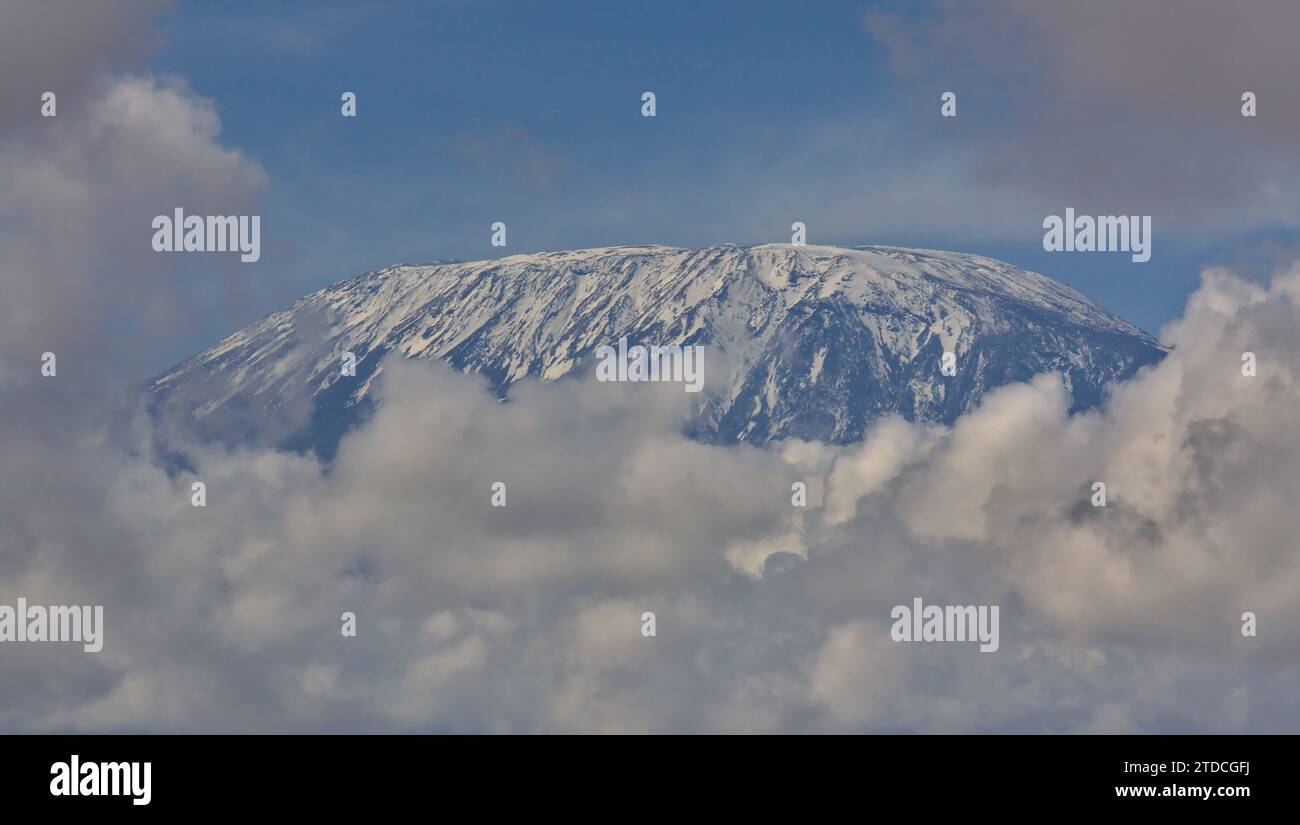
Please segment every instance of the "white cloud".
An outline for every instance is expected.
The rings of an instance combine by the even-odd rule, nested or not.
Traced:
[[[181,206],[196,214],[248,214],[267,177],[248,157],[219,145],[219,122],[211,103],[195,96],[176,80],[126,76],[107,83],[101,96],[53,118],[41,139],[11,141],[0,147],[0,176],[7,182],[0,194],[0,273],[7,297],[0,305],[0,346],[8,355],[0,365],[0,384],[37,380],[41,352],[55,352],[67,375],[77,375],[80,387],[109,376],[138,378],[138,364],[156,359],[157,343],[192,325],[219,325],[226,303],[243,290],[245,274],[233,267],[153,253],[151,219]]]
[[[1288,631],[1300,618],[1300,571],[1293,550],[1300,416],[1295,413],[1299,269],[1260,289],[1213,270],[1165,339],[1178,345],[1162,363],[1119,388],[1104,410],[1068,416],[1069,399],[1053,377],[1002,389],[950,429],[887,420],[857,447],[788,444],[771,450],[700,445],[675,434],[686,409],[679,393],[593,382],[527,386],[502,405],[480,380],[431,364],[390,362],[383,375],[384,406],[371,422],[345,439],[334,466],[273,451],[194,447],[194,472],[171,477],[110,443],[46,446],[17,463],[19,474],[42,462],[48,477],[5,514],[6,591],[106,604],[105,654],[6,652],[5,668],[24,667],[27,677],[5,682],[6,729],[676,730],[1293,729],[1300,709],[1283,684],[1299,666]],[[899,645],[888,638],[890,608],[919,596],[932,603],[1002,605],[1001,651],[982,655],[969,645]],[[806,511],[790,506],[790,481],[809,478],[814,494]],[[1248,348],[1260,355],[1259,377],[1241,377],[1238,354]],[[188,506],[192,478],[208,482],[208,508]],[[1259,614],[1260,637],[1240,637],[1241,611]],[[1107,481],[1109,506],[1091,507],[1089,483]],[[67,496],[50,497],[51,483],[75,492],[77,518],[67,518]],[[508,507],[490,506],[492,481],[508,483]],[[339,635],[342,611],[357,612],[357,638]],[[657,612],[657,636],[640,636],[642,611]],[[55,699],[30,689],[44,678],[64,685]],[[796,540],[806,558],[777,551]]]

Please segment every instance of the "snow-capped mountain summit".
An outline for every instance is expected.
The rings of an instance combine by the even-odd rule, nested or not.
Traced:
[[[860,439],[870,421],[886,413],[950,423],[992,388],[1046,371],[1062,373],[1080,409],[1098,403],[1105,385],[1159,359],[1163,352],[1150,336],[1052,279],[980,256],[889,247],[755,246],[720,245],[702,249],[623,247],[522,255],[487,261],[384,268],[316,292],[232,335],[146,384],[149,407],[178,412],[201,433],[231,443],[268,443],[332,455],[342,433],[373,409],[371,391],[384,355],[444,359],[463,371],[483,373],[503,395],[511,383],[528,375],[556,381],[590,364],[597,348],[627,336],[631,345],[703,345],[722,352],[725,376],[706,371],[705,400],[690,431],[704,440],[761,442],[792,436],[843,443]],[[356,377],[342,376],[340,365],[344,351],[356,356]],[[943,353],[955,353],[956,375],[941,374]]]

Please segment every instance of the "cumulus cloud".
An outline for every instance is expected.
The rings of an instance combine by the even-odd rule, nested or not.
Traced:
[[[90,4],[69,0],[9,0],[0,7],[0,99],[7,102],[0,114],[0,138],[13,136],[38,137],[55,122],[38,117],[42,93],[54,92],[62,114],[70,113],[94,99],[113,72],[134,68],[155,43],[150,19],[169,4],[163,0],[106,0]]]
[[[143,364],[154,365],[159,343],[192,325],[218,325],[226,307],[243,289],[243,270],[213,260],[191,261],[152,252],[152,218],[183,206],[190,214],[248,214],[267,178],[256,163],[218,143],[220,125],[211,103],[192,94],[177,80],[125,76],[108,83],[101,96],[79,111],[63,110],[42,140],[16,141],[0,148],[0,174],[7,183],[0,195],[0,214],[7,216],[0,234],[0,271],[6,298],[0,305],[0,347],[8,354],[0,366],[0,381],[12,384],[37,378],[42,352],[54,352],[70,375],[87,385],[104,378],[138,378]]]
[[[381,380],[382,406],[371,421],[345,438],[333,463],[282,452],[191,445],[190,470],[169,476],[145,452],[91,437],[7,452],[5,488],[27,490],[1,513],[5,591],[51,602],[106,604],[105,651],[6,649],[3,727],[20,730],[430,730],[455,731],[916,730],[1295,730],[1300,709],[1289,687],[1300,664],[1289,631],[1300,619],[1300,569],[1293,551],[1297,481],[1288,460],[1300,446],[1294,326],[1300,322],[1300,268],[1262,288],[1213,270],[1164,337],[1175,348],[1163,362],[1116,389],[1104,409],[1070,416],[1068,394],[1053,375],[1002,389],[950,428],[883,420],[860,446],[840,448],[794,442],[769,449],[701,445],[678,434],[688,403],[676,388],[577,381],[525,386],[501,404],[481,379],[422,362],[389,361]],[[984,655],[973,645],[899,644],[889,638],[890,609],[919,595],[929,603],[1001,605],[1001,649]],[[791,483],[809,483],[809,508],[791,506]],[[1241,612],[1259,615],[1260,636],[1241,637]],[[189,484],[207,483],[208,507],[190,507]],[[1241,352],[1258,354],[1259,375],[1241,376]],[[1107,483],[1108,506],[1091,506],[1091,482]],[[359,635],[342,637],[340,616],[355,611]],[[490,505],[494,481],[507,484],[507,507]],[[657,614],[657,636],[641,636],[642,612]]]

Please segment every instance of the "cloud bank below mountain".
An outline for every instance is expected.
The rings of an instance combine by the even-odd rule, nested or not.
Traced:
[[[3,541],[5,590],[47,603],[104,603],[107,629],[104,653],[6,648],[3,727],[13,730],[269,730],[650,731],[1295,730],[1300,710],[1292,688],[1300,660],[1289,631],[1300,619],[1300,565],[1294,552],[1300,417],[1296,412],[1300,268],[1262,287],[1210,270],[1179,321],[1164,331],[1171,355],[1121,386],[1103,409],[1069,416],[1069,397],[1053,375],[998,390],[950,428],[885,419],[852,448],[791,441],[770,449],[705,446],[677,434],[688,403],[678,387],[581,382],[524,386],[502,405],[483,382],[437,365],[392,360],[380,384],[385,403],[370,423],[347,436],[331,467],[292,453],[193,446],[193,472],[170,477],[150,460],[92,432],[33,448],[9,443]],[[962,644],[900,644],[889,640],[890,609],[917,596],[938,604],[1001,604],[1002,645],[993,655]],[[206,482],[208,507],[190,507],[189,484]],[[1241,637],[1241,612],[1258,614],[1259,637]],[[790,485],[808,483],[809,507],[792,507]],[[358,614],[357,638],[339,635],[344,610]],[[1091,507],[1090,484],[1107,483],[1108,507]],[[1240,354],[1257,353],[1259,375],[1241,376]],[[493,482],[507,484],[507,507],[490,506]],[[656,612],[657,637],[641,637],[641,615]]]

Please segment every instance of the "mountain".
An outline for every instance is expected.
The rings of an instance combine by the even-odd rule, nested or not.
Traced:
[[[385,268],[339,283],[300,299],[148,382],[144,390],[151,411],[176,413],[201,435],[232,443],[270,444],[332,456],[340,436],[373,410],[372,388],[384,355],[444,359],[463,371],[484,374],[500,394],[526,375],[554,381],[592,366],[596,349],[627,335],[630,344],[706,345],[705,393],[690,434],[705,441],[761,443],[790,436],[840,443],[858,441],[871,421],[884,414],[951,423],[995,387],[1049,370],[1063,375],[1079,409],[1098,404],[1108,383],[1126,378],[1164,354],[1154,339],[1061,283],[995,260],[967,254],[877,246],[849,248],[779,245],[744,247],[721,245],[698,250],[651,246],[530,254],[485,261]],[[347,351],[356,356],[356,377],[342,376],[341,357]],[[944,351],[956,353],[956,376],[940,374]]]

